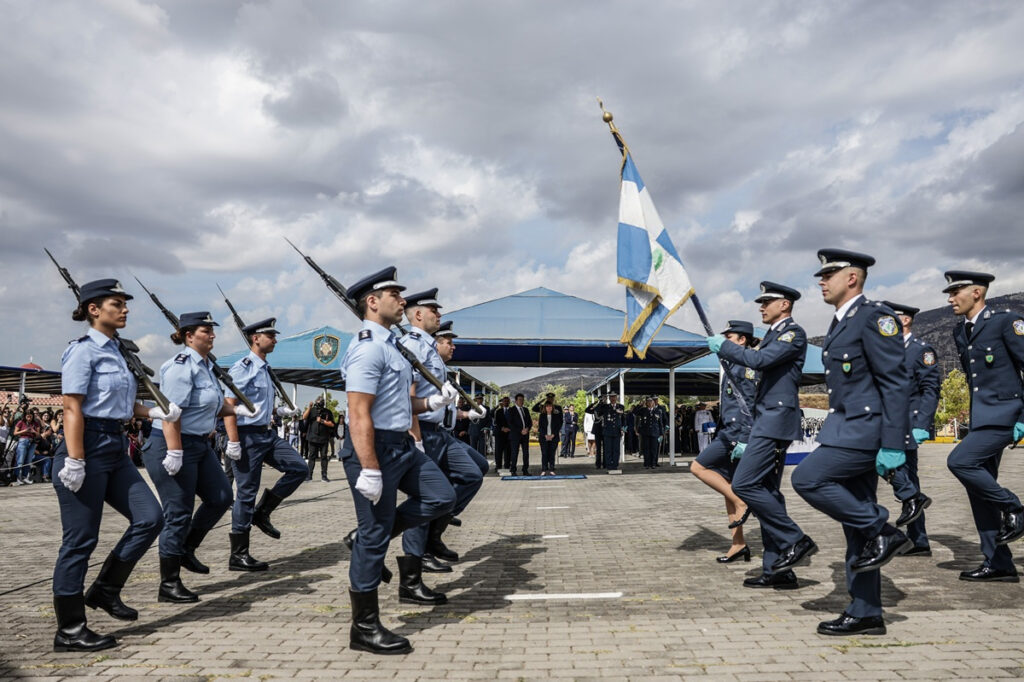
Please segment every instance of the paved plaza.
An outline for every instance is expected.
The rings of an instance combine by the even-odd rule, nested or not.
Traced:
[[[273,516],[284,537],[276,541],[253,531],[252,554],[271,563],[269,572],[249,574],[227,571],[228,525],[222,522],[198,552],[212,570],[209,575],[183,574],[186,585],[202,596],[198,605],[157,603],[158,563],[155,545],[139,564],[122,597],[141,612],[137,623],[121,623],[100,612],[88,611],[93,629],[118,636],[122,646],[96,654],[54,654],[51,649],[55,627],[49,578],[60,541],[60,525],[51,485],[0,489],[0,677],[31,679],[81,678],[194,680],[303,678],[324,679],[685,679],[986,679],[1024,676],[1024,585],[961,583],[956,574],[981,563],[965,492],[944,466],[950,445],[931,444],[922,448],[922,488],[937,500],[927,515],[934,556],[898,558],[882,571],[888,636],[833,639],[815,634],[817,622],[836,616],[847,603],[842,570],[843,547],[840,526],[802,502],[786,481],[783,487],[793,516],[822,548],[809,566],[796,569],[803,589],[782,592],[742,588],[741,580],[759,566],[760,544],[755,522],[749,524],[754,563],[719,566],[713,559],[729,546],[723,500],[680,467],[646,472],[637,458],[627,458],[622,477],[601,474],[585,459],[559,460],[559,473],[585,473],[587,480],[501,481],[492,473],[463,518],[465,526],[449,530],[445,541],[464,556],[451,574],[427,575],[427,583],[449,594],[450,604],[433,608],[399,604],[396,584],[381,586],[383,622],[412,641],[416,651],[403,657],[381,657],[349,650],[348,553],[340,539],[355,524],[350,494],[342,481],[305,483]],[[89,581],[126,523],[108,507]],[[1024,452],[1007,451],[1001,480],[1024,493]],[[329,475],[341,480],[341,466],[334,461]]]

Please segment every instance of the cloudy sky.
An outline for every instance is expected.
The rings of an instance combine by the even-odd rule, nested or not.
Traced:
[[[227,316],[214,285],[219,281],[247,317],[276,315],[287,332],[329,323],[350,330],[357,326],[281,239],[286,234],[345,283],[392,262],[411,288],[438,286],[449,310],[541,285],[622,308],[624,292],[614,283],[618,156],[594,98],[600,95],[618,123],[714,323],[757,313],[751,300],[761,278],[789,282],[810,298],[796,313],[812,334],[823,332],[829,312],[814,291],[815,250],[830,245],[866,251],[879,258],[867,293],[929,308],[943,304],[941,272],[956,265],[997,273],[993,294],[1024,290],[1024,162],[1024,4],[1017,2],[584,2],[389,2],[176,0],[0,1],[0,322],[0,363],[58,367],[62,348],[82,331],[68,316],[73,301],[41,250],[48,246],[80,280],[116,275],[135,293],[134,273],[178,311],[205,309]],[[136,300],[127,331],[156,365],[172,353],[164,321],[147,300]],[[222,354],[241,346],[228,326],[217,345]],[[679,327],[698,328],[688,308],[671,319]],[[481,369],[474,374],[503,381],[509,376]]]

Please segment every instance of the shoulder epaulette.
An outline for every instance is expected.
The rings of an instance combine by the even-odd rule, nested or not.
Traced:
[[[372,339],[372,332],[368,329],[364,329],[359,331],[358,337],[359,341],[364,341]]]
[[[414,339],[420,339],[421,337],[420,333],[416,331],[411,331],[413,332],[409,332],[409,336]]]
[[[247,367],[251,366],[252,362],[250,358],[247,357],[242,359],[242,364]]]
[[[90,337],[88,335],[84,335],[76,339],[75,339],[69,342],[69,345],[75,343],[79,343],[84,341]]]
[[[183,352],[178,354],[175,358],[174,362],[178,364],[184,364],[188,358],[188,354]]]

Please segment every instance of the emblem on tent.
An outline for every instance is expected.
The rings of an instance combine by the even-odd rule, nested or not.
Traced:
[[[338,337],[328,334],[317,335],[313,340],[313,354],[320,363],[324,365],[328,365],[336,359],[340,349],[340,340]]]

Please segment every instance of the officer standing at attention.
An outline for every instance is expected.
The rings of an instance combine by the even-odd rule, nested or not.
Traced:
[[[593,415],[594,419],[592,427],[592,432],[594,436],[595,446],[595,468],[600,469],[604,468],[605,459],[604,456],[603,427],[600,415],[606,404],[604,401],[607,396],[601,395],[596,402],[585,408],[585,413]]]
[[[608,394],[608,403],[599,405],[595,411],[596,421],[600,422],[603,436],[604,458],[605,467],[609,472],[619,470],[621,451],[621,441],[625,426],[625,414],[624,407],[618,403],[618,393],[613,391]]]
[[[62,356],[62,389],[65,439],[59,444],[54,454],[52,482],[59,502],[63,538],[53,574],[54,608],[58,624],[53,651],[97,651],[117,646],[114,636],[97,634],[87,627],[84,607],[100,608],[119,620],[136,620],[139,613],[122,602],[119,595],[133,568],[159,534],[163,524],[158,501],[127,456],[127,441],[122,423],[134,417],[176,421],[182,412],[172,402],[167,413],[157,407],[148,408],[136,402],[137,382],[120,353],[114,334],[125,326],[131,298],[116,279],[100,279],[80,286],[79,304],[71,316],[76,321],[89,321],[89,332],[70,344]],[[84,581],[91,555],[97,545],[104,501],[129,520],[129,526],[106,559],[88,593],[83,596]]]
[[[142,459],[163,504],[164,526],[159,539],[160,573],[158,601],[185,603],[198,601],[199,597],[184,586],[180,578],[180,567],[203,575],[210,571],[194,554],[205,537],[232,504],[231,487],[214,451],[208,435],[215,430],[217,418],[235,414],[253,416],[244,405],[230,406],[224,402],[224,394],[206,356],[213,350],[216,323],[208,311],[182,313],[177,330],[171,336],[172,342],[185,346],[185,350],[163,364],[160,371],[160,387],[168,399],[181,406],[182,412],[179,422],[154,421],[151,436],[144,445]],[[192,516],[197,494],[203,503]]]
[[[979,568],[961,573],[960,580],[1014,582],[1020,581],[1008,544],[1024,535],[1024,510],[1018,496],[998,483],[997,476],[1003,448],[1024,438],[1024,388],[1020,374],[1024,367],[1024,316],[1007,310],[993,310],[986,305],[987,289],[995,276],[989,274],[961,271],[945,272],[947,285],[944,290],[955,314],[965,316],[953,332],[958,354],[970,388],[970,431],[948,456],[947,467],[966,488],[985,560]]]
[[[452,434],[451,429],[458,415],[453,401],[437,409],[413,416],[411,432],[418,448],[440,467],[455,491],[456,504],[450,513],[425,525],[407,530],[403,535],[403,549],[407,555],[398,561],[404,588],[407,576],[419,575],[422,568],[424,553],[445,561],[458,561],[459,555],[446,546],[441,537],[454,516],[462,512],[480,489],[489,466],[485,457]],[[411,351],[435,377],[444,378],[449,373],[445,361],[439,353],[442,343],[446,353],[454,351],[453,339],[457,336],[446,322],[444,335],[434,339],[441,326],[437,288],[406,296],[405,315],[413,329],[398,341]],[[413,586],[418,580],[409,582],[410,588],[400,594],[404,600],[419,603],[443,603],[443,595]],[[411,393],[413,397],[427,398],[441,392],[418,372],[414,372]],[[475,421],[484,417],[483,410],[468,413]],[[434,570],[445,571],[450,567],[431,565]]]
[[[736,465],[731,453],[739,446],[741,454],[749,440],[756,398],[758,374],[755,370],[724,360],[726,374],[720,382],[720,424],[715,437],[711,444],[700,453],[690,467],[691,474],[725,497],[729,526],[732,531],[732,545],[726,555],[717,558],[718,563],[730,563],[739,559],[750,561],[750,551],[744,540],[742,527],[750,513],[749,507],[734,493],[730,484]],[[753,323],[746,321],[731,320],[722,335],[730,341],[744,348],[750,348],[755,342]]]
[[[501,470],[506,470],[511,466],[510,435],[511,430],[508,424],[508,413],[510,400],[508,396],[502,396],[494,415],[495,462],[495,472],[499,475]]]
[[[822,353],[829,398],[829,412],[817,438],[820,445],[800,463],[790,478],[794,488],[809,504],[842,524],[847,543],[846,582],[851,601],[839,618],[819,623],[817,632],[826,635],[879,635],[887,632],[882,616],[880,568],[897,555],[909,550],[914,544],[898,529],[887,523],[888,511],[876,502],[877,479],[906,464],[905,450],[911,449],[909,409],[910,381],[904,361],[905,352],[900,325],[889,306],[868,300],[862,294],[868,268],[876,262],[871,256],[841,249],[822,249],[817,253],[822,267],[816,272],[825,302],[834,306],[836,311],[824,340]]]
[[[907,534],[915,545],[902,556],[922,555],[930,556],[931,552],[925,528],[924,511],[933,501],[920,491],[920,482],[918,474],[918,446],[934,436],[934,422],[940,396],[940,372],[934,347],[912,334],[913,319],[920,309],[905,305],[886,301],[882,303],[894,311],[902,326],[905,351],[905,363],[910,380],[911,392],[909,397],[912,443],[906,454],[907,464],[893,471],[890,480],[896,499],[902,502],[902,512],[895,525],[907,527]]]
[[[762,575],[744,580],[744,586],[754,588],[795,589],[799,586],[791,567],[818,550],[816,545],[788,515],[780,487],[786,451],[792,441],[802,437],[798,393],[807,344],[805,331],[792,319],[793,304],[801,295],[795,289],[765,280],[760,283],[761,294],[754,301],[759,303],[763,323],[771,326],[757,349],[746,348],[719,334],[708,338],[708,347],[726,361],[762,372],[755,399],[754,418],[748,442],[738,442],[731,452],[731,458],[739,460],[732,478],[732,490],[756,515],[760,524],[764,551]]]
[[[652,469],[656,466],[660,450],[660,445],[664,431],[664,425],[661,412],[655,407],[655,399],[647,396],[644,408],[639,412],[640,420],[637,429],[640,440],[640,450],[643,456],[645,468]]]
[[[255,526],[268,536],[278,540],[281,534],[270,522],[270,515],[283,500],[294,492],[307,477],[307,466],[300,454],[270,427],[275,395],[266,356],[274,351],[277,341],[276,318],[269,318],[245,326],[242,331],[250,341],[250,352],[231,366],[229,373],[234,383],[258,410],[255,416],[224,416],[224,424],[228,439],[225,455],[230,459],[236,485],[236,495],[233,507],[230,540],[229,571],[267,571],[268,563],[253,558],[249,553],[251,526]],[[265,489],[259,503],[253,506],[260,486],[264,462],[283,474],[272,489]],[[293,417],[297,411],[282,405],[275,410],[281,417]],[[226,396],[226,403],[235,408],[236,399]]]
[[[561,457],[566,457],[573,458],[575,453],[577,432],[579,427],[574,405],[570,403],[563,414],[563,425]]]
[[[349,573],[353,620],[350,636],[350,648],[381,654],[397,654],[411,652],[410,641],[387,630],[379,620],[378,588],[390,539],[451,512],[456,502],[456,493],[436,463],[417,448],[409,432],[413,425],[413,413],[433,412],[453,403],[458,394],[451,385],[427,397],[410,397],[414,370],[399,350],[391,326],[400,323],[405,305],[395,267],[388,267],[353,284],[349,291],[363,320],[362,328],[351,342],[342,361],[342,373],[346,383],[348,407],[348,435],[340,454],[351,489],[359,527],[353,540]],[[437,595],[436,603],[444,603],[444,597],[426,589],[420,581],[419,589],[426,596]],[[396,507],[399,489],[409,497]]]

